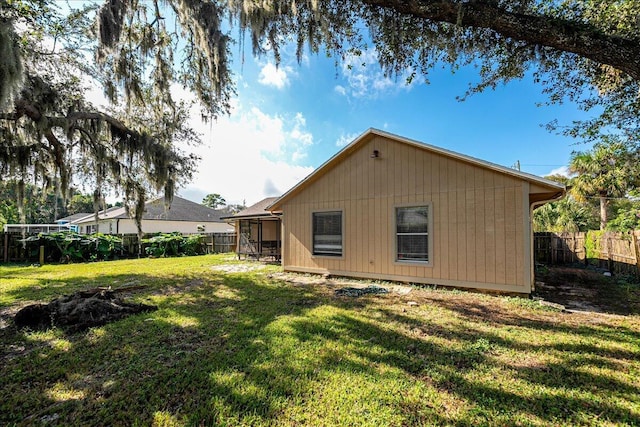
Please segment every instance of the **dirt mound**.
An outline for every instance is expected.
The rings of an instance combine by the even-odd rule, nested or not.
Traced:
[[[156,306],[127,302],[115,295],[123,290],[114,290],[99,288],[86,291],[80,291],[73,294],[57,298],[46,304],[37,304],[26,306],[16,313],[14,320],[16,327],[37,330],[43,330],[54,326],[63,328],[70,332],[80,331],[96,326],[100,326],[110,322],[119,320],[129,315],[157,310]]]

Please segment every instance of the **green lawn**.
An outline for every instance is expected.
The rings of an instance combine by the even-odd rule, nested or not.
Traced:
[[[354,298],[333,296],[336,285],[285,282],[276,274],[280,267],[234,261],[228,254],[166,259],[148,259],[36,267],[0,267],[0,358],[0,425],[156,425],[160,426],[205,425],[369,425],[373,426],[420,425],[640,425],[640,316],[617,316],[560,312],[523,299],[419,288],[406,295],[395,293]],[[133,300],[157,305],[159,310],[72,335],[56,329],[45,332],[15,331],[9,317],[28,302],[43,301],[80,289],[106,285],[115,286],[148,285],[128,296]],[[232,273],[219,267],[231,264],[250,271]]]

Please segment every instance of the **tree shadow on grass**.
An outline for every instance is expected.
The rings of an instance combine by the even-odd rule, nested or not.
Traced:
[[[388,310],[381,310],[389,321],[405,325],[409,330],[418,331],[421,336],[445,338],[462,344],[462,349],[453,352],[445,347],[416,347],[415,358],[423,361],[436,379],[439,386],[464,398],[471,397],[477,405],[488,413],[497,406],[530,415],[547,423],[574,424],[589,424],[597,420],[605,420],[622,425],[637,425],[640,421],[640,410],[636,403],[640,388],[632,379],[619,379],[617,372],[631,373],[637,370],[640,357],[640,342],[635,339],[638,332],[631,328],[615,326],[608,328],[602,326],[594,327],[562,325],[557,322],[530,318],[509,313],[496,322],[493,317],[478,318],[478,313],[487,313],[486,307],[462,307],[445,299],[437,301],[442,306],[475,320],[480,327],[463,327],[467,322],[444,325],[437,322],[423,321]],[[465,374],[466,365],[457,363],[456,358],[465,357],[465,353],[473,357],[472,370],[498,370],[509,374],[509,378],[518,381],[524,389],[535,390],[533,397],[492,385],[490,381],[477,381],[475,373]],[[575,342],[550,341],[533,343],[517,339],[507,339],[497,332],[504,328],[522,327],[533,330],[555,332],[573,337]],[[500,354],[510,354],[514,349],[523,356],[553,353],[555,362],[535,362],[530,366],[521,360],[505,360]],[[481,340],[489,344],[488,349],[473,350],[473,342]],[[414,372],[417,367],[410,363],[407,372]],[[620,405],[621,400],[636,410]],[[453,363],[441,363],[448,359]]]
[[[576,333],[587,336],[596,336],[606,341],[611,341],[629,344],[635,344],[640,343],[640,329],[627,326],[620,321],[614,328],[607,326],[607,317],[600,317],[596,314],[590,317],[585,317],[575,313],[557,311],[552,309],[540,311],[545,307],[537,307],[535,311],[541,314],[534,316],[529,315],[533,310],[528,310],[526,315],[522,315],[520,309],[509,310],[497,305],[491,296],[476,300],[465,298],[460,300],[450,296],[445,292],[437,292],[427,297],[427,302],[435,304],[457,314],[460,318],[474,322],[487,323],[494,325],[519,327],[552,332]],[[514,308],[518,308],[517,301],[514,301]],[[532,301],[531,306],[535,305]]]
[[[150,297],[160,306],[158,312],[134,316],[82,334],[67,335],[59,330],[36,334],[3,331],[5,343],[24,348],[21,355],[2,354],[4,362],[0,376],[8,381],[2,388],[3,400],[0,423],[37,422],[41,420],[65,420],[63,424],[88,425],[129,424],[136,419],[148,423],[156,412],[176,413],[193,418],[215,416],[216,411],[207,404],[219,394],[231,402],[231,407],[269,419],[271,397],[276,381],[266,381],[267,375],[252,367],[264,346],[261,340],[264,327],[279,316],[297,314],[309,309],[309,292],[302,289],[286,289],[233,275],[212,274],[207,277],[181,277],[171,282],[171,293],[155,295],[156,286],[149,292],[139,292],[138,298]],[[244,389],[223,394],[224,384],[217,384],[210,376],[217,371],[256,376],[254,390]],[[101,282],[137,279],[144,281],[150,278],[117,275],[102,278]],[[299,372],[291,370],[284,377],[297,377]],[[288,392],[282,388],[276,395],[286,396]]]
[[[616,349],[592,344],[593,333],[618,345],[628,345],[635,336],[633,331],[562,325],[496,310],[494,323],[473,327],[438,322],[432,317],[407,314],[389,297],[368,297],[355,300],[336,298],[321,287],[294,286],[251,275],[211,273],[169,279],[135,295],[137,299],[151,298],[159,307],[158,312],[134,316],[84,333],[67,336],[56,331],[26,336],[28,340],[49,341],[22,356],[7,360],[0,369],[0,378],[7,379],[1,390],[0,423],[37,424],[43,421],[67,425],[123,425],[160,423],[169,420],[190,425],[359,424],[397,425],[404,424],[512,424],[516,422],[550,424],[590,424],[599,418],[617,424],[631,424],[638,414],[628,408],[640,389],[623,381],[579,369],[584,365],[596,365],[602,361],[637,364],[638,355],[634,350]],[[587,344],[548,343],[543,346],[520,341],[502,330],[513,326],[576,334],[589,340]],[[504,352],[538,352],[558,351],[567,356],[542,367],[513,365],[496,356]],[[443,297],[431,302],[473,324],[489,312],[484,305],[461,307]],[[493,371],[525,387],[523,393],[490,379]],[[442,402],[459,405],[453,412],[440,409]],[[115,275],[105,279],[123,281],[132,279]],[[150,279],[143,275],[134,279],[143,282]]]

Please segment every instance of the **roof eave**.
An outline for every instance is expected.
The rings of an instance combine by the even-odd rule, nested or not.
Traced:
[[[369,128],[341,150],[335,154],[302,180],[264,209],[274,212],[280,210],[282,203],[294,194],[326,169],[330,165],[334,163],[340,158],[345,156],[364,140],[372,136],[379,136],[398,141],[445,156],[519,178],[524,180],[542,185],[558,190],[567,191],[564,185],[535,175],[513,169],[490,162],[445,149],[373,128]]]

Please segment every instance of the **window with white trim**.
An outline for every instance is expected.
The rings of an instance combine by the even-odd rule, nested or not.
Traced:
[[[332,211],[330,212],[315,212],[312,214],[313,230],[313,255],[330,256],[342,256],[343,251],[342,238],[342,211]]]
[[[409,207],[396,207],[396,261],[424,262],[429,263],[429,206],[413,206]]]

